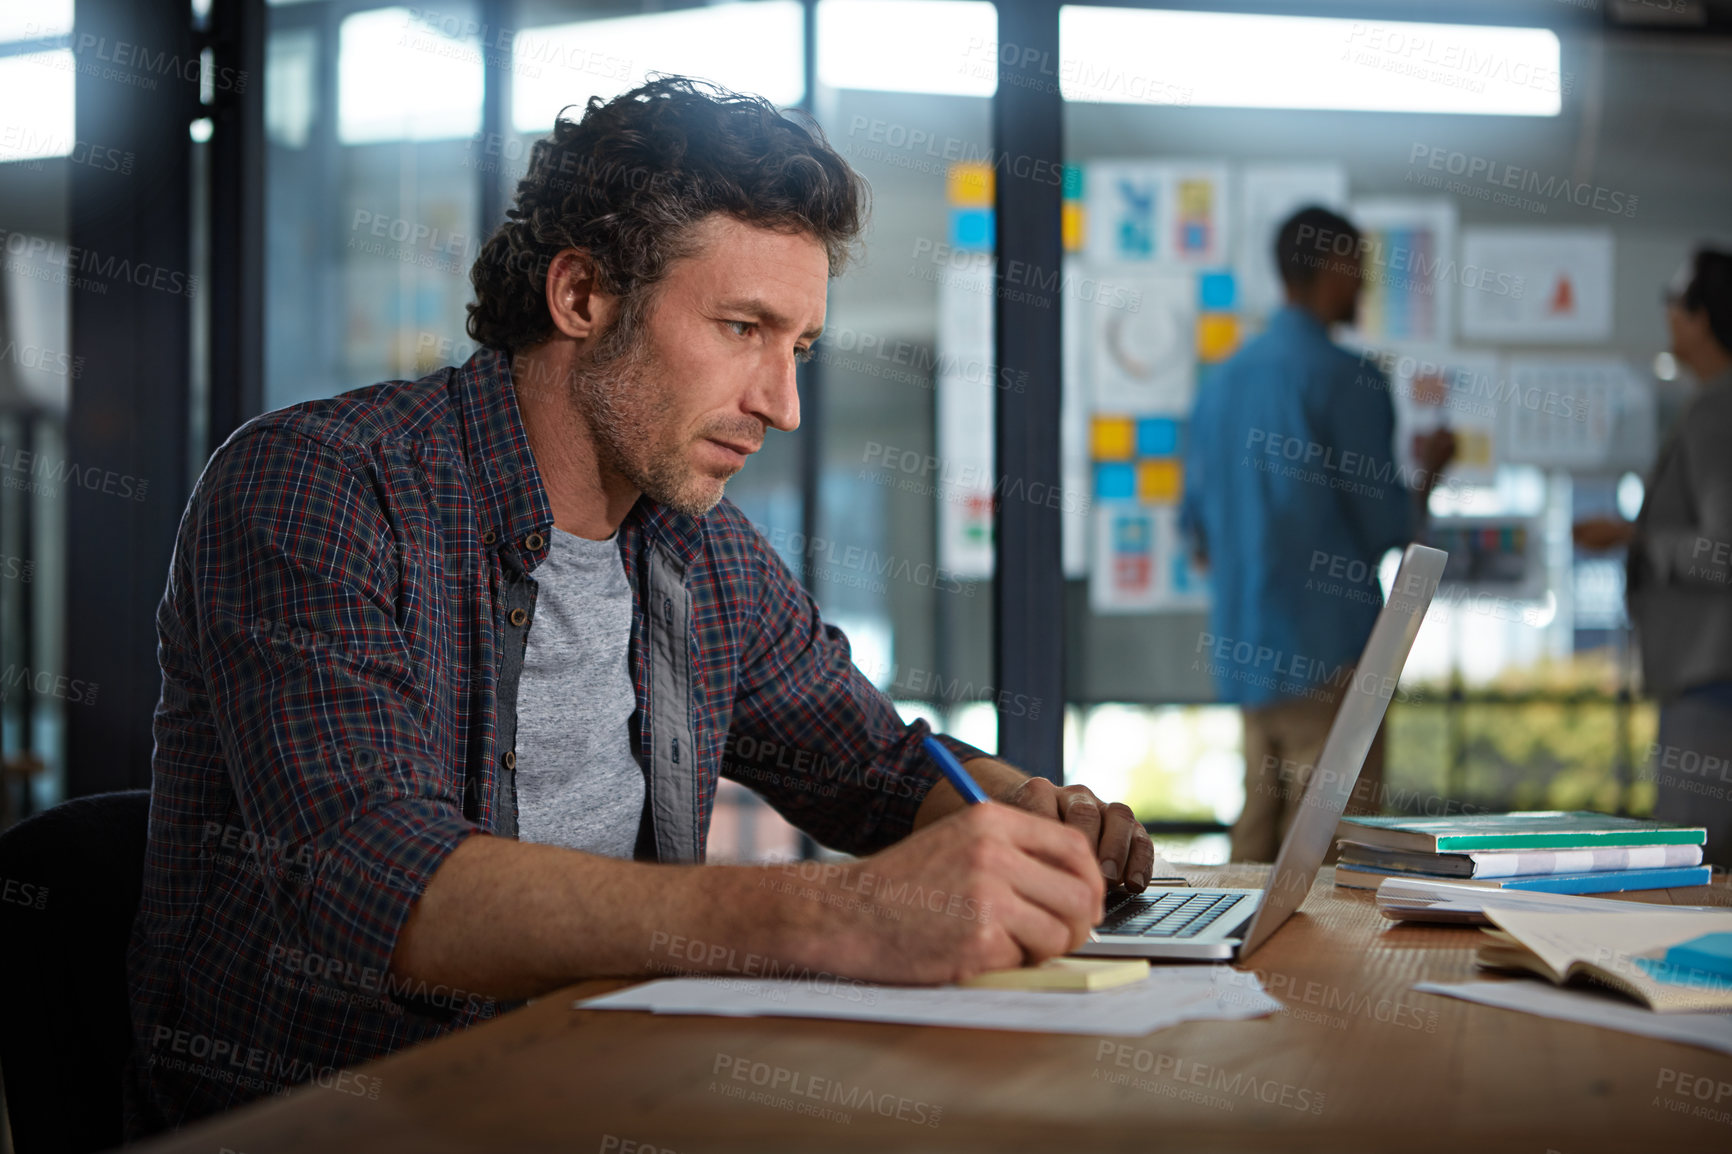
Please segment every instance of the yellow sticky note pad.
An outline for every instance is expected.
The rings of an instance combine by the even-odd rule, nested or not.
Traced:
[[[965,163],[952,163],[947,169],[947,202],[954,207],[994,207],[994,170],[992,164],[969,162]]]
[[[1483,429],[1459,429],[1455,430],[1457,450],[1453,463],[1462,466],[1484,468],[1490,468],[1493,464],[1493,449],[1491,432]]]
[[[1108,959],[1060,957],[1050,959],[1038,966],[989,971],[958,983],[961,987],[1052,991],[1089,992],[1114,988],[1145,980],[1149,973],[1149,963],[1143,959]]]
[[[1061,212],[1061,223],[1062,245],[1065,252],[1080,252],[1084,246],[1084,234],[1085,219],[1083,202],[1075,200],[1067,200],[1062,203]]]
[[[1092,419],[1091,432],[1091,450],[1093,459],[1099,461],[1116,461],[1129,460],[1134,456],[1135,444],[1135,423],[1132,418],[1119,416],[1097,416]]]
[[[1137,462],[1137,495],[1143,501],[1155,504],[1169,504],[1179,501],[1182,489],[1182,465],[1175,459],[1148,459]]]
[[[1219,362],[1230,356],[1237,347],[1239,338],[1238,319],[1233,313],[1210,313],[1198,317],[1197,339],[1198,357],[1205,363]]]

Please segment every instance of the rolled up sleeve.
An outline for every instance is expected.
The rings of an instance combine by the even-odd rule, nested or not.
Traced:
[[[828,847],[854,854],[872,853],[910,834],[920,803],[941,775],[921,744],[932,731],[924,720],[904,724],[891,701],[853,664],[849,642],[839,629],[822,621],[816,605],[774,551],[755,541],[758,595],[755,635],[745,650],[722,774],[758,792],[789,821]],[[940,739],[960,760],[988,756],[969,744],[942,735]]]
[[[219,452],[199,484],[205,495],[187,568],[200,610],[197,640],[232,791],[248,829],[279,841],[286,860],[307,865],[273,878],[272,902],[283,932],[309,952],[386,973],[399,931],[431,875],[462,840],[484,830],[462,814],[462,771],[451,763],[451,736],[434,733],[444,686],[430,684],[399,623],[396,588],[408,536],[401,510],[385,506],[364,451],[331,446],[309,436],[280,429],[238,438]]]

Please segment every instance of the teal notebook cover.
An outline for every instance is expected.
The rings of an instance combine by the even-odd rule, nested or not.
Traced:
[[[1370,816],[1343,818],[1337,830],[1337,838],[1376,846],[1437,852],[1506,849],[1559,849],[1668,844],[1704,844],[1706,829],[1587,812],[1533,811],[1500,814],[1458,815],[1443,817]]]

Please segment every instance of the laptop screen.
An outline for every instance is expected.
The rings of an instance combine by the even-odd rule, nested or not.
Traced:
[[[1345,692],[1324,745],[1268,879],[1264,894],[1238,954],[1242,958],[1261,945],[1301,904],[1309,892],[1349,800],[1424,617],[1442,577],[1447,552],[1412,543],[1406,549],[1391,589]]]

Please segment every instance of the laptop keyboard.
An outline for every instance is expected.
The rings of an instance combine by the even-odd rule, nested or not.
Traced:
[[[1196,936],[1229,911],[1244,895],[1180,891],[1154,896],[1149,894],[1127,895],[1109,911],[1097,931],[1103,934],[1138,936],[1162,939],[1182,939]]]

